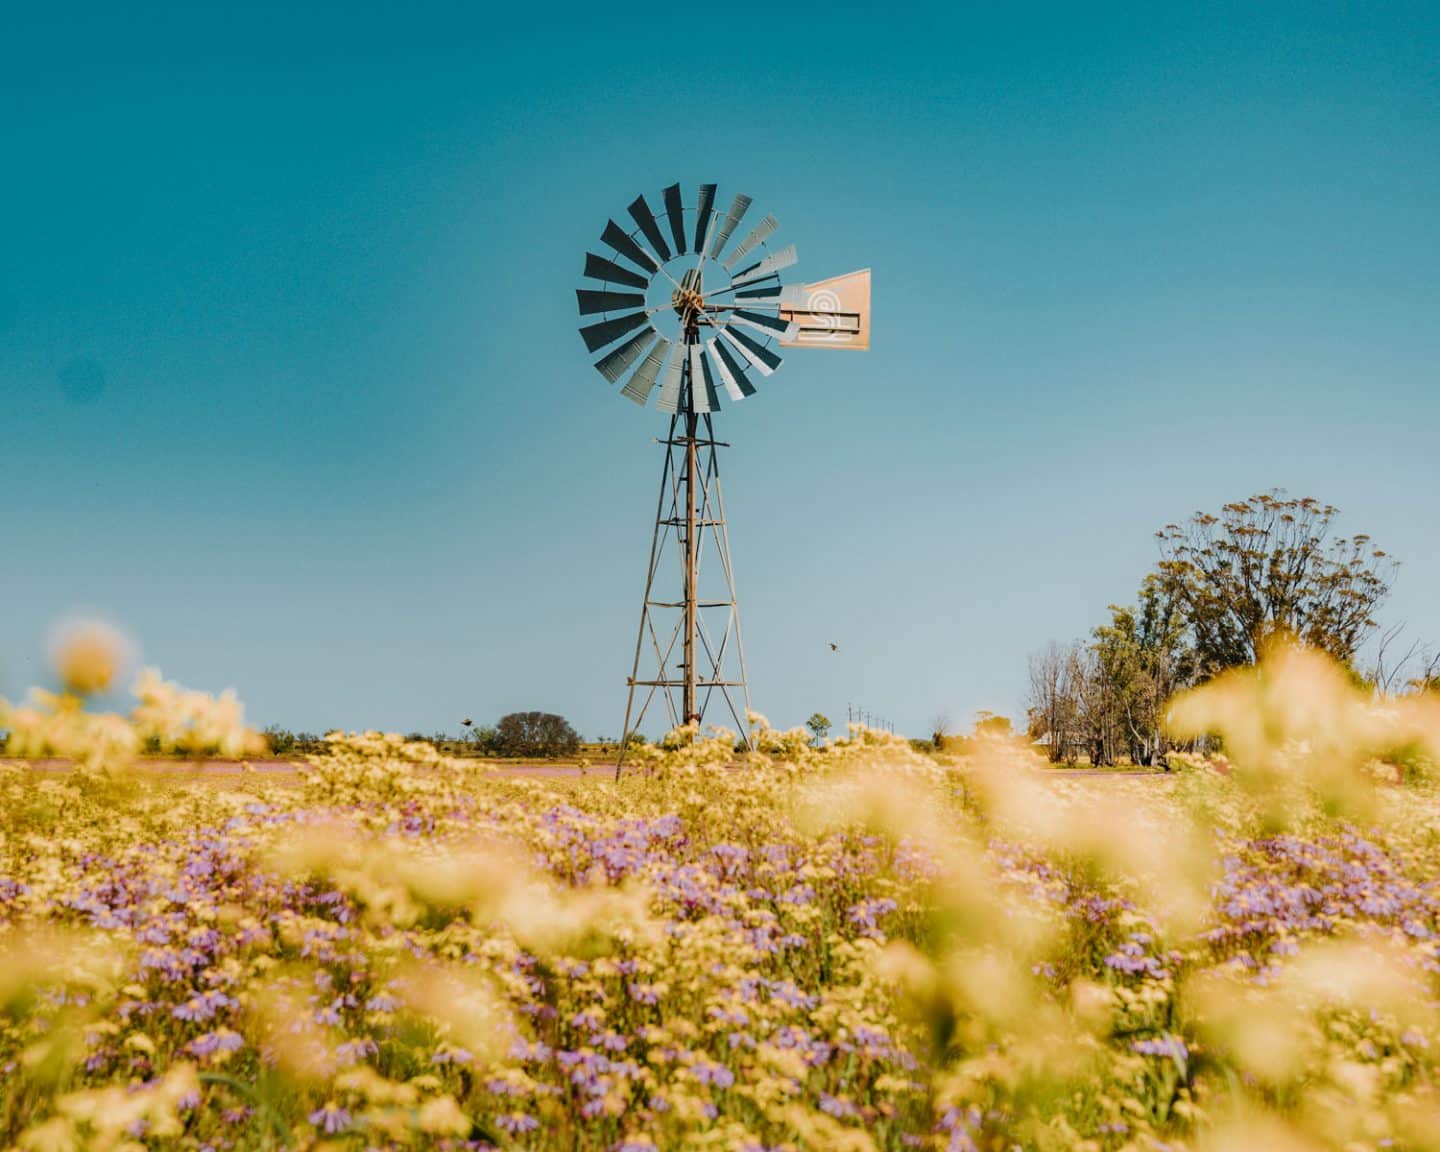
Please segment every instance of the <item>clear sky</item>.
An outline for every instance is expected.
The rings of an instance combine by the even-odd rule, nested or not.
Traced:
[[[859,702],[920,733],[938,712],[1020,711],[1028,651],[1084,633],[1137,587],[1164,523],[1274,485],[1327,501],[1405,562],[1385,617],[1440,643],[1436,432],[1440,398],[1440,8],[1434,4],[767,6],[704,15],[629,5],[15,5],[0,36],[0,478],[0,694],[43,680],[45,633],[64,615],[88,609],[126,627],[146,660],[191,687],[238,689],[256,723],[433,730],[528,708],[563,712],[586,735],[618,733],[654,508],[663,417],[620,400],[588,366],[571,291],[608,215],[675,180],[753,194],[800,250],[799,279],[874,268],[873,351],[794,354],[761,395],[724,411],[726,495],[755,706],[783,724]]]

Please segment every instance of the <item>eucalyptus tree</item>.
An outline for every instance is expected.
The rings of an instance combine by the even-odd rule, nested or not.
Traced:
[[[1291,499],[1276,489],[1225,505],[1218,514],[1197,513],[1182,525],[1170,524],[1157,533],[1162,557],[1157,569],[1165,593],[1179,606],[1192,633],[1201,673],[1208,676],[1229,667],[1255,663],[1269,638],[1286,632],[1352,666],[1363,643],[1376,626],[1375,611],[1387,596],[1397,563],[1362,533],[1347,538],[1331,535],[1338,509],[1309,498]]]

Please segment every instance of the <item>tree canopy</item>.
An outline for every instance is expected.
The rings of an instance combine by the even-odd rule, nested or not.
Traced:
[[[498,755],[512,757],[549,757],[574,754],[579,748],[579,737],[568,721],[558,715],[536,711],[508,713],[496,723],[493,745]]]
[[[1374,611],[1387,595],[1396,565],[1383,550],[1372,547],[1368,535],[1331,538],[1331,526],[1339,510],[1310,498],[1288,499],[1278,489],[1223,506],[1219,514],[1198,513],[1183,525],[1172,524],[1157,532],[1162,558],[1157,569],[1166,594],[1175,600],[1191,630],[1202,674],[1211,675],[1226,668],[1254,663],[1270,636],[1286,632],[1350,665],[1376,624]]]

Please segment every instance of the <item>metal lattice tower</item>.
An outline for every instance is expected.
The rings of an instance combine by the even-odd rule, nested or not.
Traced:
[[[623,740],[640,726],[659,694],[670,726],[702,721],[711,702],[723,703],[722,720],[748,739],[750,706],[738,607],[721,490],[718,449],[729,446],[715,439],[712,416],[688,410],[671,415],[639,631],[629,685]],[[678,560],[679,581],[666,582],[666,558]],[[679,599],[664,599],[663,587],[678,587]],[[653,667],[652,679],[641,678],[641,667]],[[687,368],[681,392],[690,387]],[[724,620],[718,631],[713,625],[717,617]]]

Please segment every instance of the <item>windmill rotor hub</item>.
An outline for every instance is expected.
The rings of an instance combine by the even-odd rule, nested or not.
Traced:
[[[687,327],[696,321],[705,310],[705,299],[700,284],[700,275],[696,273],[691,284],[691,274],[687,273],[686,280],[672,295],[672,304],[676,313]]]

